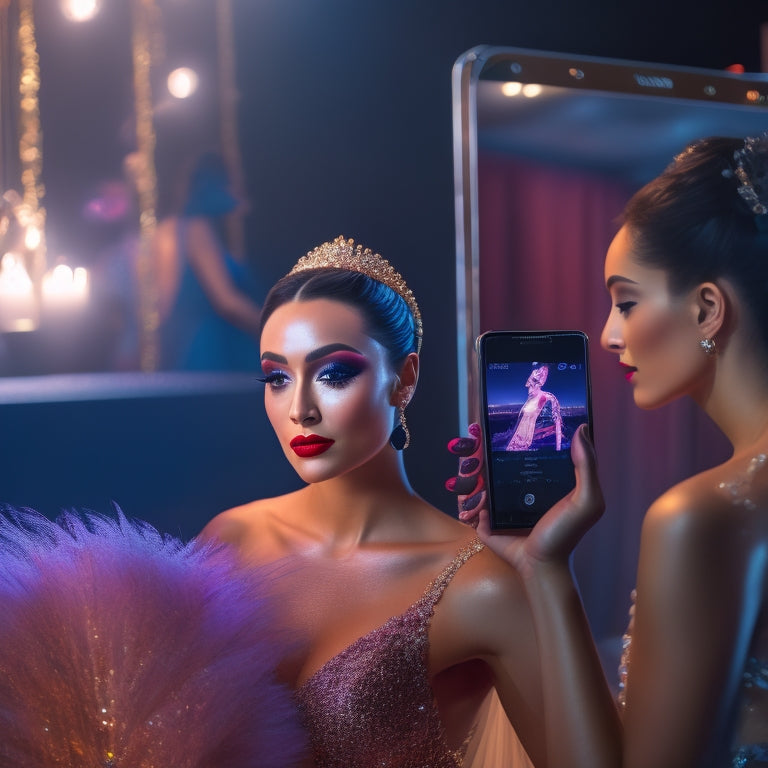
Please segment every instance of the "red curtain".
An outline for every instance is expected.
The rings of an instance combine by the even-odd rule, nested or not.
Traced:
[[[601,479],[607,503],[606,515],[581,544],[575,558],[575,568],[589,616],[598,638],[615,638],[625,627],[630,590],[634,587],[641,519],[652,500],[677,481],[724,458],[729,453],[726,441],[703,414],[688,401],[677,402],[653,412],[641,411],[633,404],[631,389],[622,378],[615,356],[600,348],[600,335],[610,304],[603,277],[603,256],[618,227],[617,218],[636,185],[594,172],[553,166],[481,152],[478,171],[481,314],[481,329],[580,329],[590,336],[595,436]]]

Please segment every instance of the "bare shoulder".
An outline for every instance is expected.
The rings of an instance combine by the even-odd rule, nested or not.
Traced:
[[[685,556],[688,563],[699,561],[703,567],[707,567],[707,559],[717,551],[721,556],[728,547],[736,553],[745,554],[756,546],[763,546],[768,540],[768,496],[766,492],[764,478],[754,478],[754,483],[745,481],[743,462],[729,462],[694,476],[676,485],[656,500],[649,509],[643,524],[643,546],[653,546],[656,554],[675,552],[677,556]]]
[[[443,616],[457,639],[462,638],[468,645],[468,654],[473,655],[495,655],[503,645],[515,644],[515,638],[528,641],[533,624],[529,614],[529,606],[522,580],[516,571],[485,546],[481,551],[469,559],[459,571],[445,594],[441,608]]]
[[[751,474],[743,461],[729,461],[712,469],[702,472],[675,485],[656,500],[649,509],[647,518],[652,524],[673,530],[679,526],[693,526],[697,528],[717,530],[718,526],[730,525],[734,516],[742,512],[757,512],[756,518],[764,517],[768,506],[768,484],[768,471],[764,477]]]
[[[203,541],[214,540],[229,544],[237,545],[246,534],[250,524],[243,518],[242,511],[251,504],[221,512],[208,522],[197,537]]]
[[[223,511],[208,522],[198,537],[203,541],[214,540],[233,546],[243,554],[253,555],[260,551],[277,550],[276,540],[280,538],[279,531],[284,526],[281,522],[289,499],[294,494],[257,500]]]
[[[513,601],[526,600],[523,584],[517,572],[489,548],[481,544],[475,532],[465,524],[421,501],[422,511],[427,513],[418,515],[415,510],[408,516],[411,541],[420,539],[430,544],[440,542],[441,557],[456,553],[469,547],[477,547],[476,551],[465,560],[452,579],[441,601],[441,607],[444,611],[455,606],[460,611],[469,613],[496,609]]]

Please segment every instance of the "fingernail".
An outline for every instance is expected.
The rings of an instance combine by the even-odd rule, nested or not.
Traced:
[[[469,453],[474,450],[476,443],[475,438],[462,437],[451,439],[448,445],[448,450],[453,453],[461,455]]]
[[[474,509],[479,503],[481,499],[482,492],[477,492],[479,493],[474,494],[463,501],[461,505],[462,510],[468,511]]]
[[[479,460],[476,458],[469,458],[461,461],[460,466],[460,472],[464,474],[468,474],[475,471],[479,465]]]
[[[445,483],[445,488],[450,492],[454,492],[455,490],[456,481],[456,477],[450,477]]]
[[[460,476],[455,478],[453,491],[461,495],[470,493],[475,489],[477,482],[477,476]]]

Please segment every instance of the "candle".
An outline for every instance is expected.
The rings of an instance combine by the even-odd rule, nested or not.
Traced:
[[[42,302],[45,310],[72,310],[81,309],[86,304],[89,293],[88,271],[82,267],[72,268],[64,264],[60,264],[44,275],[42,283]]]
[[[38,314],[32,282],[24,266],[23,262],[15,253],[5,253],[0,261],[0,332],[30,331],[35,329],[38,324]]]

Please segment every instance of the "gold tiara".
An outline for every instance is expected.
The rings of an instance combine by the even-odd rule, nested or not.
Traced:
[[[364,274],[390,288],[400,295],[406,303],[413,317],[417,339],[417,351],[420,351],[423,331],[420,311],[414,296],[403,278],[386,259],[359,244],[355,245],[354,240],[339,236],[332,242],[323,243],[299,259],[289,273],[291,275],[308,270],[327,268],[343,269]]]

